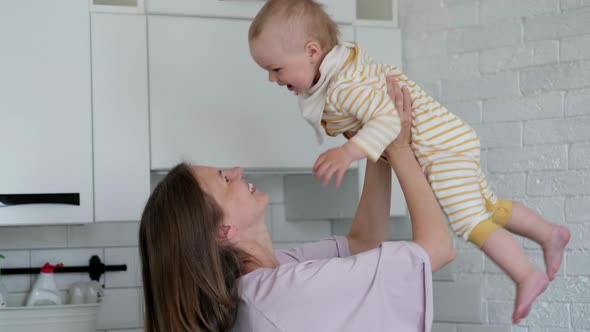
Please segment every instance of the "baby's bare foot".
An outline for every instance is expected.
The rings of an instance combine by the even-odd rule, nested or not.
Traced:
[[[539,271],[535,271],[520,283],[517,284],[517,290],[515,308],[513,315],[513,323],[517,324],[529,314],[533,303],[540,294],[547,288],[549,281],[547,275]]]
[[[544,253],[544,257],[546,269],[546,273],[550,280],[553,280],[560,267],[562,260],[564,251],[566,246],[570,239],[570,232],[566,227],[560,226],[555,225],[552,230],[551,235],[548,241],[544,244],[542,246]]]

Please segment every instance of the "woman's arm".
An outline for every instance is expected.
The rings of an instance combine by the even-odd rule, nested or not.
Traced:
[[[363,189],[358,207],[355,214],[351,228],[347,236],[351,255],[366,251],[378,247],[381,243],[389,238],[390,212],[391,180],[391,167],[385,163],[380,161],[376,163],[367,161]]]
[[[391,192],[391,166],[386,163],[381,161],[374,163],[367,161],[364,183],[359,205],[356,211],[350,231],[348,235],[349,246],[351,254],[355,254],[369,250],[377,247],[384,241],[389,240]],[[401,146],[409,144],[411,137],[411,125],[412,121],[411,110],[411,101],[405,102],[398,84],[395,82],[397,89],[393,89],[393,84],[389,76],[387,79],[387,93],[392,100],[397,110],[403,110],[404,106],[409,108],[411,112],[400,112],[401,128],[400,133],[391,145],[396,146]],[[351,137],[346,133],[347,138]]]
[[[424,249],[430,258],[432,271],[436,271],[454,259],[455,253],[452,240],[445,217],[420,166],[417,161],[411,148],[409,135],[407,141],[396,140],[387,148],[385,153],[398,178],[408,205],[412,226],[413,241]],[[408,89],[403,87],[403,108],[397,108],[405,114],[412,114],[411,101]],[[388,86],[394,91],[389,94],[400,95],[399,86],[396,80],[389,79]],[[404,121],[408,121],[407,116]],[[411,115],[409,121],[411,122]]]

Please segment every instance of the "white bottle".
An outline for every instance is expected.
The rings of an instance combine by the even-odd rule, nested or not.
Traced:
[[[56,267],[63,267],[61,263],[55,266],[47,263],[41,268],[41,272],[39,275],[27,300],[26,306],[29,306],[61,305],[62,301],[57,288],[53,272]]]

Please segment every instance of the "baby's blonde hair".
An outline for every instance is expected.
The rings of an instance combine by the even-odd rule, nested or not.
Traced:
[[[312,0],[268,0],[255,17],[250,27],[248,37],[250,41],[256,39],[262,32],[271,19],[279,19],[279,22],[285,22],[289,28],[301,28],[307,38],[312,38],[318,41],[324,52],[331,50],[338,42],[339,30],[337,25],[325,11],[322,5]]]

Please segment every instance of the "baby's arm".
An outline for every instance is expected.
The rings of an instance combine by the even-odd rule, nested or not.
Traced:
[[[353,161],[355,161],[366,158],[367,156],[364,151],[353,142],[351,140],[339,147],[327,150],[319,156],[313,168],[313,172],[317,179],[322,182],[325,187],[328,184],[332,176],[336,173],[336,180],[335,184],[338,188],[340,185],[345,172]]]
[[[363,151],[368,158],[373,162],[377,161],[388,145],[398,136],[401,127],[399,115],[392,100],[387,96],[387,87],[385,83],[385,79],[379,79],[371,78],[361,82],[349,82],[341,84],[329,96],[331,103],[342,113],[351,115],[363,123],[362,127],[350,141]]]
[[[336,172],[336,187],[340,185],[344,173],[353,161],[359,160],[368,157],[371,161],[376,162],[389,144],[398,136],[401,128],[400,118],[393,101],[389,97],[387,93],[388,88],[383,79],[372,77],[365,80],[349,81],[341,83],[335,82],[336,88],[329,92],[330,103],[340,112],[354,117],[363,123],[362,128],[347,143],[340,147],[328,150],[320,155],[315,164],[313,170],[315,177],[326,186],[332,177]],[[401,74],[398,69],[394,69],[390,74],[395,78]]]

